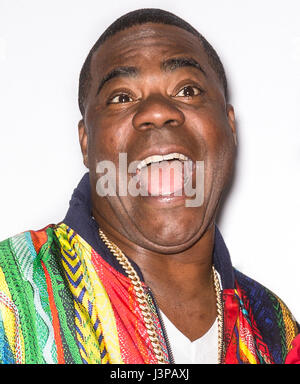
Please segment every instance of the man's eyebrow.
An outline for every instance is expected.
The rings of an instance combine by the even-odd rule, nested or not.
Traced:
[[[164,71],[173,71],[179,68],[188,67],[193,67],[199,70],[206,76],[208,75],[206,73],[200,64],[194,59],[189,57],[177,57],[175,58],[171,58],[163,62],[161,66]]]
[[[138,72],[137,68],[136,67],[132,67],[122,66],[123,67],[118,67],[113,69],[103,77],[100,83],[97,92],[97,96],[105,84],[105,83],[114,78],[123,76],[128,77],[133,77],[137,76]]]

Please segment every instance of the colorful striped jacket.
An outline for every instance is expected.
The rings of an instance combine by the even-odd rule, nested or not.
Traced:
[[[0,243],[0,363],[97,363],[157,363],[131,282],[117,261],[99,237],[97,224],[91,215],[89,182],[87,173],[73,193],[68,213],[62,223],[48,226],[38,231],[28,231],[8,239]],[[292,341],[299,332],[299,326],[283,302],[269,290],[232,267],[228,251],[220,233],[216,227],[213,259],[215,267],[221,276],[224,325],[222,362],[228,364],[278,364],[283,363],[292,346]],[[155,301],[143,280],[140,268],[132,262],[143,283],[166,363],[173,363],[167,339]]]

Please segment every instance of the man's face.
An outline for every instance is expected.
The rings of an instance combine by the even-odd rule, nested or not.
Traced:
[[[234,159],[235,145],[234,113],[231,106],[226,105],[222,84],[211,66],[198,38],[186,31],[173,26],[149,23],[133,27],[118,33],[104,43],[94,55],[91,64],[92,83],[86,100],[84,121],[79,124],[79,131],[82,150],[87,157],[85,164],[89,167],[94,215],[100,216],[102,221],[134,243],[150,250],[162,253],[180,252],[191,246],[213,222],[222,192],[230,177]],[[100,197],[96,191],[96,184],[100,175],[96,173],[97,162],[105,160],[112,161],[116,166],[118,174],[119,160],[119,153],[127,153],[128,164],[134,161],[140,161],[152,155],[175,153],[182,153],[194,162],[204,161],[204,203],[198,207],[186,207],[186,198],[164,196],[112,196]],[[193,178],[195,183],[195,168]]]

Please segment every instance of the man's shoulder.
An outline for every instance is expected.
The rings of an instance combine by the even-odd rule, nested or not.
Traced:
[[[25,231],[0,242],[0,363],[5,362],[13,363],[17,362],[41,364],[46,361],[51,363],[56,362],[58,358],[50,350],[46,345],[52,346],[54,327],[63,327],[74,334],[73,313],[73,299],[61,269],[60,258],[60,247],[56,233],[57,225],[49,225],[37,231]],[[67,353],[68,359],[78,355],[77,349],[73,349],[74,353],[72,357]]]
[[[8,238],[0,242],[0,266],[2,270],[9,270],[9,268],[14,268],[14,265],[23,266],[27,265],[27,268],[38,259],[40,259],[42,254],[50,248],[55,238],[55,232],[54,234],[55,224],[50,224],[43,228],[38,230],[28,230]]]
[[[273,310],[277,310],[280,308],[290,313],[287,307],[281,299],[276,294],[266,287],[254,279],[246,275],[235,269],[234,270],[236,288],[242,293],[243,298],[249,300],[251,307],[253,311],[263,311],[269,307]]]
[[[281,357],[285,355],[290,350],[292,341],[299,332],[299,325],[291,312],[283,300],[270,290],[255,280],[234,269],[235,279],[235,287],[240,299],[243,310],[255,331],[261,335],[271,351],[275,361],[281,361]]]

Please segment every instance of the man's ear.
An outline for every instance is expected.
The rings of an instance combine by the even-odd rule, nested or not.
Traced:
[[[88,139],[87,130],[84,123],[83,119],[81,120],[80,120],[78,124],[78,128],[79,140],[83,157],[83,161],[85,166],[88,168],[89,168],[88,159]]]
[[[233,106],[231,104],[227,104],[226,110],[227,112],[228,121],[232,131],[234,141],[236,146],[237,146],[237,135],[236,128],[235,115]]]

